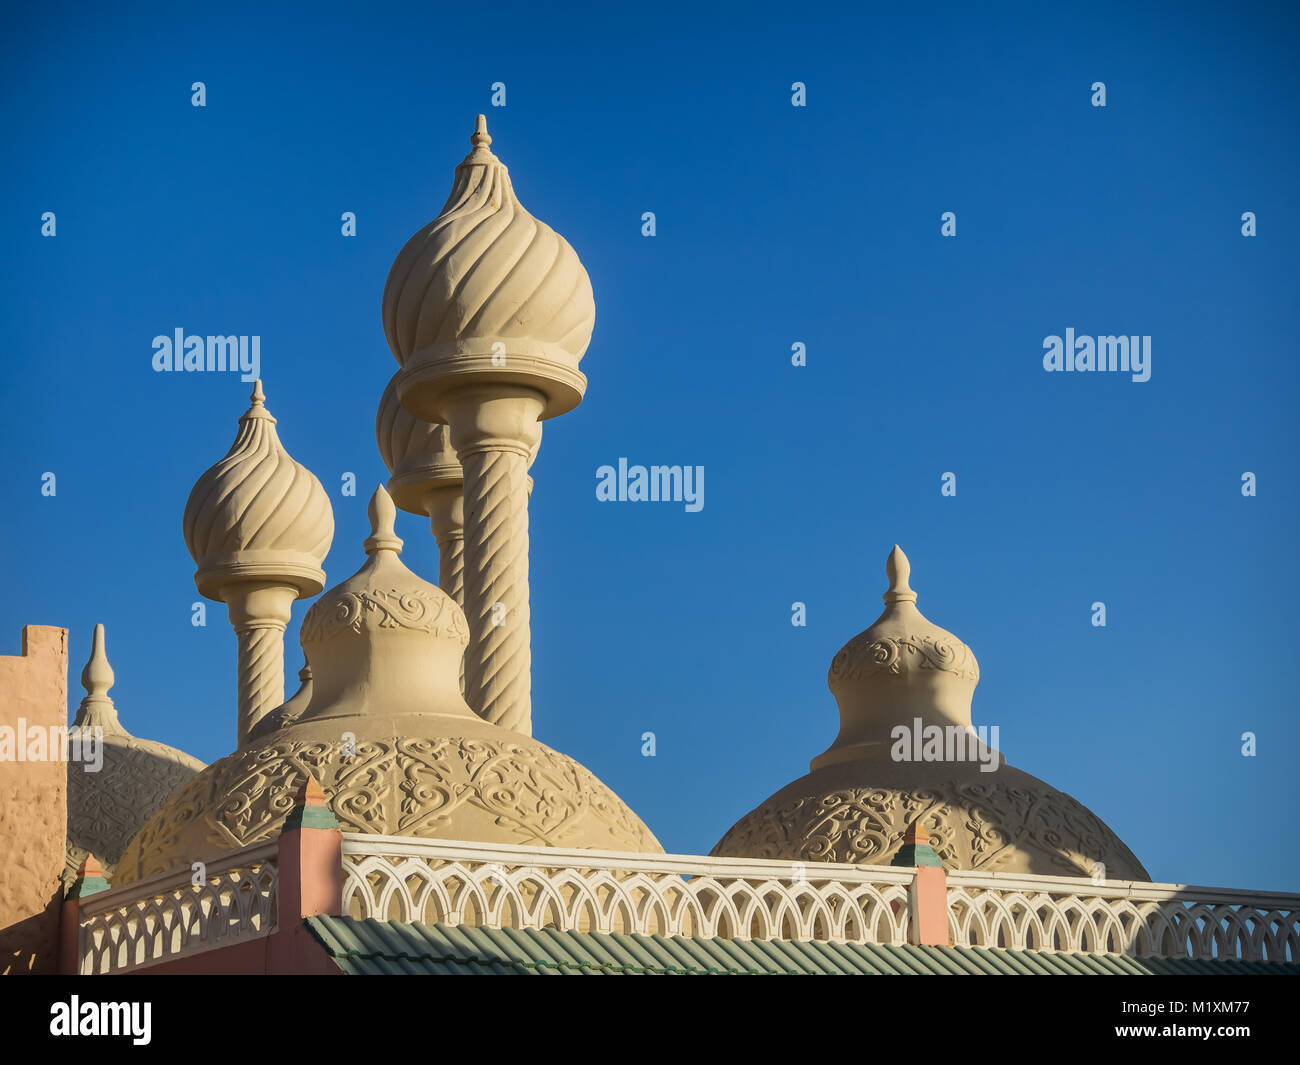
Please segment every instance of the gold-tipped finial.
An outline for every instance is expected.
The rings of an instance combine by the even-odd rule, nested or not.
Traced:
[[[492,142],[492,138],[489,134],[487,128],[486,118],[484,114],[479,114],[476,116],[475,131],[471,137],[471,143],[475,149],[482,148],[488,148]]]
[[[369,556],[380,550],[388,550],[400,554],[404,543],[395,533],[396,508],[391,497],[385,488],[380,484],[371,497],[368,507],[368,514],[371,524],[371,534],[364,542],[365,551]]]
[[[895,544],[887,560],[886,573],[891,585],[882,598],[888,605],[902,602],[916,602],[917,594],[909,587],[910,562],[900,547]]]

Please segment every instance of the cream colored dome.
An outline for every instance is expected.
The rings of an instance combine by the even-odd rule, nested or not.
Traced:
[[[310,672],[310,702],[296,719],[212,765],[174,795],[133,840],[119,864],[115,885],[150,877],[277,835],[308,772],[317,777],[344,831],[513,844],[662,852],[652,833],[611,790],[580,764],[523,734],[488,723],[473,712],[459,693],[459,665],[469,638],[465,615],[451,598],[407,569],[399,557],[402,541],[392,532],[396,508],[382,487],[371,499],[372,533],[365,543],[368,560],[355,575],[322,596],[304,617],[300,636]]]
[[[324,574],[320,567],[332,541],[334,526],[330,502],[318,479],[286,452],[275,429],[276,419],[266,410],[260,379],[251,397],[252,405],[239,420],[239,433],[226,456],[202,475],[192,490],[184,512],[183,529],[188,549],[198,565],[195,581],[202,595],[221,600],[220,587],[233,579],[254,579],[262,573],[296,585],[300,595],[314,595],[323,588]]]
[[[979,676],[975,655],[959,638],[931,623],[916,609],[907,557],[896,545],[886,565],[891,587],[885,594],[886,609],[871,627],[851,641],[834,657],[827,680],[840,709],[840,733],[829,749],[812,760],[810,773],[786,786],[737,822],[714,848],[713,855],[887,865],[901,847],[907,826],[917,820],[928,830],[933,847],[948,868],[1074,876],[1091,876],[1096,862],[1104,863],[1108,879],[1150,880],[1140,862],[1103,821],[1075,799],[1011,765],[972,728],[971,701]]]
[[[376,418],[376,437],[382,459],[392,475],[387,486],[395,504],[404,511],[427,515],[431,490],[444,486],[455,487],[463,482],[463,471],[456,453],[450,442],[450,431],[448,425],[427,422],[408,413],[397,400],[396,373],[383,391]]]
[[[594,297],[588,275],[571,244],[547,225],[533,217],[517,200],[507,169],[491,151],[484,116],[480,115],[471,142],[474,148],[456,169],[452,192],[437,218],[408,241],[392,265],[383,295],[382,314],[387,341],[395,357],[411,374],[403,377],[402,403],[423,402],[423,397],[407,398],[408,386],[426,371],[436,378],[453,368],[457,375],[481,373],[496,380],[515,374],[520,384],[537,387],[547,395],[547,418],[573,408],[580,400],[587,381],[577,367],[590,342],[595,318]],[[432,407],[414,412],[433,422],[440,421]]]
[[[117,710],[108,692],[116,680],[105,651],[104,625],[95,625],[92,652],[81,676],[86,692],[71,728],[68,767],[66,877],[73,877],[87,853],[93,853],[110,877],[129,841],[175,791],[204,768],[204,763],[164,743],[133,737],[120,723]],[[82,730],[102,729],[103,763],[97,772],[87,772],[84,761],[73,757],[87,750]]]

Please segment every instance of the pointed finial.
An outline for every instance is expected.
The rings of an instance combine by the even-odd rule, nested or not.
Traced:
[[[476,116],[475,131],[471,138],[471,143],[475,149],[482,148],[488,148],[492,142],[492,137],[488,134],[487,127],[486,118],[484,114],[479,114]]]
[[[255,382],[253,391],[250,396],[250,407],[240,418],[241,423],[251,419],[261,419],[266,420],[274,424],[276,420],[265,407],[265,396],[261,379],[257,378]]]
[[[94,625],[91,655],[82,672],[81,682],[87,693],[82,699],[73,724],[74,728],[98,726],[114,732],[124,732],[119,720],[113,699],[107,693],[115,682],[115,675],[106,655],[104,624]]]
[[[404,542],[395,533],[396,508],[391,497],[385,488],[380,484],[376,489],[369,502],[368,513],[371,524],[371,535],[364,541],[364,548],[368,556],[384,549],[400,554]]]
[[[910,562],[900,547],[895,544],[886,564],[886,573],[891,585],[882,598],[888,605],[902,602],[916,602],[917,594],[909,587]]]
[[[105,647],[105,629],[102,623],[94,625],[91,655],[81,673],[81,682],[87,693],[87,700],[112,702],[107,693],[115,682],[115,675],[107,658]]]

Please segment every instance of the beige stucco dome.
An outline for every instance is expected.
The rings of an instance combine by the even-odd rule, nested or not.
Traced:
[[[129,841],[175,791],[201,771],[205,764],[184,752],[159,742],[135,737],[122,726],[113,699],[107,694],[116,679],[106,655],[104,625],[95,625],[91,656],[81,674],[86,692],[70,731],[68,767],[66,877],[73,878],[86,855],[93,852],[110,877]],[[97,771],[86,771],[86,759],[97,728],[102,731],[102,764]]]
[[[329,549],[334,531],[332,507],[318,479],[285,451],[275,428],[276,420],[266,409],[260,379],[255,386],[249,410],[240,418],[236,439],[225,457],[209,469],[195,483],[184,510],[183,529],[186,543],[199,568],[195,578],[200,593],[213,599],[223,599],[222,586],[268,575],[295,585],[301,595],[316,595],[323,586],[322,562]]]
[[[376,437],[381,457],[392,475],[386,487],[399,509],[418,514],[427,514],[431,489],[443,486],[459,488],[463,480],[463,470],[450,440],[450,430],[446,424],[431,423],[415,417],[403,408],[397,398],[397,377],[396,373],[383,391],[376,416]]]
[[[1099,861],[1109,879],[1150,880],[1141,863],[1108,826],[1079,801],[1011,765],[989,744],[975,737],[970,706],[980,673],[974,654],[959,638],[931,623],[916,609],[907,557],[896,545],[886,566],[890,583],[884,612],[872,626],[849,642],[833,659],[827,680],[840,709],[841,729],[831,748],[811,761],[810,773],[786,786],[738,821],[713,849],[713,855],[889,865],[909,824],[919,820],[947,868],[1076,876],[1090,876]]]
[[[471,142],[474,149],[456,168],[451,194],[438,216],[409,240],[392,265],[383,293],[382,318],[389,347],[406,372],[401,380],[402,403],[429,422],[441,421],[428,394],[407,395],[414,384],[452,374],[457,384],[477,374],[498,383],[507,378],[542,391],[547,397],[546,418],[576,407],[587,384],[577,367],[590,342],[595,319],[594,297],[588,274],[568,241],[529,213],[517,199],[507,169],[491,151],[484,116],[480,115]]]
[[[462,699],[458,667],[469,639],[463,610],[438,588],[414,575],[399,559],[402,542],[393,532],[394,504],[382,487],[371,500],[372,533],[365,543],[368,560],[354,576],[324,594],[306,613],[300,636],[310,673],[310,702],[285,728],[258,736],[181,788],[131,842],[117,869],[117,884],[153,876],[277,835],[308,772],[321,783],[344,831],[500,843],[659,852],[663,849],[639,818],[585,767],[526,735],[485,722]]]

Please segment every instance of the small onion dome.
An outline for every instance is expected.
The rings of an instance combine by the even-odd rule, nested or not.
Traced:
[[[603,783],[581,764],[528,736],[483,720],[463,701],[458,673],[469,636],[463,611],[448,595],[411,572],[400,559],[402,541],[394,534],[395,506],[381,486],[370,502],[371,534],[364,543],[368,559],[356,573],[321,596],[304,616],[300,638],[311,674],[309,704],[299,715],[214,764],[175,794],[138,833],[118,864],[116,886],[208,861],[279,834],[308,773],[320,782],[344,831],[489,843],[663,853],[650,829]]]
[[[388,491],[397,507],[407,512],[427,516],[431,492],[441,488],[460,486],[463,482],[463,469],[449,439],[449,426],[424,421],[407,412],[398,401],[395,374],[384,390],[376,416],[376,437],[381,456],[392,476],[388,483]]]
[[[595,320],[594,298],[589,278],[575,251],[563,237],[527,212],[516,197],[506,168],[491,151],[484,115],[478,115],[471,152],[456,169],[452,191],[439,216],[410,239],[394,261],[383,293],[382,314],[388,344],[404,370],[399,387],[402,404],[427,420],[436,423],[438,390],[466,383],[466,378],[528,386],[547,397],[543,417],[553,417],[578,406],[587,384],[577,366],[589,344]]]
[[[221,601],[222,587],[238,580],[277,580],[297,587],[300,597],[315,595],[324,587],[324,573],[320,566],[331,545],[334,528],[332,510],[327,494],[316,477],[287,453],[277,436],[275,419],[265,408],[261,380],[256,381],[251,407],[239,420],[238,434],[226,457],[206,471],[195,484],[185,508],[183,526],[187,546],[198,567],[195,579],[201,595]]]
[[[841,731],[830,749],[812,760],[809,773],[782,788],[732,826],[711,852],[716,856],[887,865],[900,853],[909,861],[907,833],[925,830],[942,864],[950,869],[1088,877],[1100,861],[1111,879],[1150,880],[1138,858],[1100,818],[1074,798],[1006,762],[997,748],[999,730],[972,727],[971,700],[980,675],[973,652],[956,636],[932,624],[917,610],[907,557],[895,546],[886,565],[890,585],[881,617],[834,656],[828,682],[840,709]]]
[[[197,775],[205,764],[184,752],[158,742],[134,737],[121,725],[113,699],[107,694],[116,679],[106,655],[104,625],[95,625],[91,655],[80,678],[86,692],[69,732],[66,854],[65,877],[71,879],[89,852],[102,860],[109,875],[133,836],[178,788]],[[95,751],[102,751],[102,765],[94,771]]]
[[[827,683],[841,710],[841,731],[831,749],[813,761],[813,766],[855,758],[863,745],[890,744],[890,729],[910,714],[942,726],[971,727],[971,701],[980,676],[975,655],[961,639],[927,620],[916,607],[917,595],[909,586],[910,562],[896,544],[885,564],[890,587],[884,594],[885,610],[870,627],[848,642],[832,659]]]

